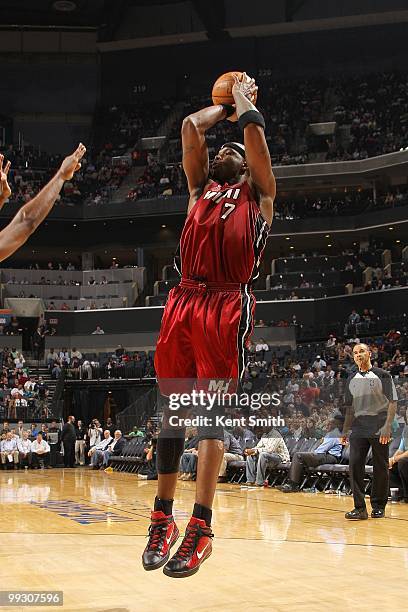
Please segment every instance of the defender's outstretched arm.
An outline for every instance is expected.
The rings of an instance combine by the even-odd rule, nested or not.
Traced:
[[[81,168],[80,162],[86,151],[85,147],[81,142],[76,151],[65,159],[57,173],[45,187],[30,201],[21,208],[12,220],[0,233],[0,261],[2,261],[11,255],[26,242],[29,237],[36,229],[46,217],[49,213],[58,196],[65,181],[72,179],[74,173]]]

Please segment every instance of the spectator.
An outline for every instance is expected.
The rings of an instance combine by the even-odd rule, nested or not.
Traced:
[[[269,351],[269,347],[268,345],[263,338],[260,338],[258,342],[257,341],[255,349],[257,356],[258,354],[263,362],[265,356],[265,352]]]
[[[59,444],[61,443],[61,428],[60,428],[55,420],[53,420],[50,425],[48,430],[48,434],[57,434],[57,439],[56,443]]]
[[[80,368],[81,374],[81,378],[84,379],[91,380],[92,378],[92,367],[91,363],[87,360],[85,360]]]
[[[120,360],[125,353],[125,350],[121,344],[119,344],[115,351],[116,358]]]
[[[14,360],[15,366],[17,370],[22,370],[24,366],[25,362],[25,360],[21,352],[18,351]]]
[[[199,440],[196,428],[191,427],[187,429],[186,434],[184,453],[181,455],[179,480],[193,480],[196,473],[198,454],[198,448]]]
[[[59,361],[62,367],[68,367],[70,363],[70,356],[68,351],[67,348],[62,348],[62,349],[59,354]]]
[[[34,439],[40,431],[38,424],[32,423],[30,429],[30,437],[32,437]]]
[[[13,464],[15,469],[18,469],[19,455],[17,445],[17,438],[9,431],[7,431],[5,439],[1,441],[0,446],[1,464],[2,462],[3,469],[6,469],[6,464]]]
[[[70,356],[71,360],[76,359],[80,361],[82,360],[82,353],[74,347],[73,346]]]
[[[341,433],[340,428],[342,428],[344,420],[340,413],[335,415],[331,424],[331,429],[325,436],[321,444],[312,452],[295,452],[293,456],[289,473],[289,482],[277,488],[286,493],[290,493],[299,491],[301,482],[305,472],[308,467],[318,467],[319,465],[337,463],[340,461],[342,452]]]
[[[76,438],[75,443],[75,463],[81,466],[85,465],[85,451],[87,431],[83,424],[81,420],[78,420],[75,429]]]
[[[33,469],[39,469],[42,463],[46,469],[50,469],[50,447],[48,443],[44,440],[42,434],[39,432],[37,435],[35,440],[31,443],[32,462]]]
[[[22,420],[18,420],[18,425],[16,433],[17,435],[20,439],[23,438],[23,435],[25,431],[24,426],[24,424]]]
[[[145,463],[142,467],[138,474],[138,478],[142,480],[157,480],[158,476],[156,464],[157,452],[157,438],[152,438],[149,444],[146,455],[145,459]]]
[[[58,354],[56,353],[54,348],[50,348],[48,353],[46,357],[46,364],[51,370],[54,364],[59,358],[58,359]]]
[[[76,433],[74,424],[75,422],[75,417],[69,415],[67,421],[63,426],[61,434],[61,440],[63,444],[64,454],[64,468],[74,468],[75,452]]]
[[[32,444],[28,437],[29,433],[28,431],[23,431],[22,436],[18,439],[17,443],[17,447],[19,454],[20,467],[23,468],[28,467],[26,468],[31,468],[32,460]]]
[[[329,349],[334,348],[336,345],[337,340],[336,337],[332,334],[331,333],[326,343],[326,347]]]
[[[106,423],[106,430],[107,428],[110,432],[113,439],[114,433],[116,428],[111,418],[109,417],[108,416]]]
[[[408,427],[405,427],[402,434],[400,444],[397,450],[389,460],[390,477],[391,481],[391,486],[396,486],[400,489],[399,496],[403,502],[408,503]]]
[[[318,367],[320,369],[326,367],[326,361],[319,355],[317,355],[315,360],[312,365],[312,369],[313,368],[317,369]]]
[[[268,434],[264,434],[255,447],[245,449],[246,461],[246,484],[261,486],[265,483],[266,473],[268,467],[275,466],[282,462],[286,463],[290,461],[290,456],[286,445],[281,435],[276,429],[271,429]]]
[[[224,453],[222,461],[220,466],[218,482],[225,482],[228,463],[232,461],[242,461],[243,459],[242,450],[237,441],[232,434],[225,430],[224,431]]]
[[[90,449],[88,453],[88,457],[90,457],[90,467],[95,470],[100,468],[102,466],[104,457],[103,452],[107,449],[108,445],[112,442],[113,439],[108,429],[103,432],[103,440],[100,441],[92,447]]]
[[[350,334],[355,334],[356,332],[356,327],[357,325],[360,321],[360,316],[355,309],[352,309],[352,311],[348,318],[348,320],[346,324],[345,323],[344,333],[346,336],[350,336]]]
[[[91,449],[100,442],[101,442],[103,434],[103,430],[98,420],[97,419],[93,419],[88,430],[88,435],[89,445]]]
[[[94,331],[93,330],[92,335],[100,335],[105,334],[104,330],[98,325]]]
[[[233,429],[233,434],[239,445],[241,449],[245,450],[247,448],[251,448],[256,445],[257,441],[256,435],[249,428],[238,426]]]
[[[10,428],[9,423],[8,421],[4,421],[2,430],[1,431],[1,435],[4,436],[2,435],[6,436],[9,431],[10,433]]]
[[[109,461],[110,456],[120,456],[125,446],[126,442],[125,438],[122,436],[122,432],[120,430],[116,430],[114,434],[114,438],[111,443],[107,446],[107,449],[103,451],[103,465],[107,468]]]

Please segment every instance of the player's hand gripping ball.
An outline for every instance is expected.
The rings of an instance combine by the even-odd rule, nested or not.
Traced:
[[[238,77],[240,81],[244,80],[249,84],[254,80],[245,73],[237,71],[232,71],[223,74],[217,79],[212,88],[212,100],[214,105],[225,104],[234,105],[234,98],[232,93],[232,89],[235,83],[234,74]],[[257,96],[257,88],[255,87],[248,92],[248,97],[253,104],[256,104]],[[231,121],[237,121],[236,113],[227,119]]]

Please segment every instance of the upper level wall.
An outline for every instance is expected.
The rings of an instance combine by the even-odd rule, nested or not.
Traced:
[[[391,313],[397,315],[402,315],[408,308],[408,288],[401,288],[381,291],[311,300],[261,302],[256,305],[255,318],[266,321],[286,319],[291,320],[294,313],[298,321],[308,326],[319,325],[323,323],[344,323],[353,308],[360,312],[365,308],[374,308],[378,315],[387,316]],[[46,312],[46,318],[61,336],[80,335],[90,335],[97,325],[101,326],[105,333],[114,334],[120,334],[144,332],[154,332],[159,330],[164,307],[142,307],[123,310],[102,310],[67,312]]]

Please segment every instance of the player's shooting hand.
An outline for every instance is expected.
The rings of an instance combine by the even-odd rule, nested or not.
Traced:
[[[11,189],[8,183],[8,174],[11,164],[9,160],[3,169],[4,156],[0,153],[0,204],[4,203],[11,195]]]
[[[83,157],[86,151],[86,147],[81,143],[80,143],[77,149],[70,156],[66,157],[62,163],[59,173],[63,180],[69,180],[73,178],[74,173],[78,171],[81,167],[80,161]]]
[[[244,72],[243,72],[241,80],[235,73],[234,76],[234,84],[232,88],[232,95],[236,101],[236,96],[243,95],[249,100],[253,103],[255,102],[258,89],[254,79],[250,77]]]
[[[380,444],[388,444],[391,439],[391,428],[386,423],[377,433],[376,435],[379,435],[379,440]]]

